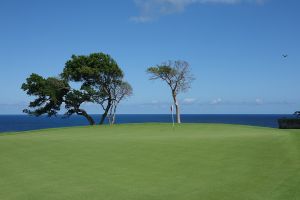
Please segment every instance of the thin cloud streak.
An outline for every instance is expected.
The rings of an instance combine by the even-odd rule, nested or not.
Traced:
[[[260,5],[264,4],[267,0],[134,0],[135,3],[138,8],[140,13],[138,16],[134,16],[130,18],[133,21],[139,23],[144,23],[152,21],[162,16],[171,14],[184,12],[187,7],[192,5],[195,4],[221,4],[234,5],[242,3],[252,3]]]
[[[183,106],[256,106],[277,105],[292,105],[296,104],[296,102],[281,100],[283,101],[265,101],[259,98],[252,100],[247,101],[239,100],[234,101],[226,100],[225,100],[221,98],[217,98],[210,101],[200,101],[195,98],[186,98],[179,100],[179,104]],[[152,107],[167,107],[173,104],[172,103],[172,102],[161,101],[155,100],[153,100],[149,102],[132,104],[132,107],[133,106]],[[131,104],[126,104],[126,107],[127,106],[131,105]]]
[[[189,104],[187,105],[192,104],[193,104],[197,101],[196,100],[195,98],[187,98],[183,99],[183,104]]]

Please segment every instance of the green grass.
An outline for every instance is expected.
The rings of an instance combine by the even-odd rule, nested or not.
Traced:
[[[124,125],[97,127],[83,127],[43,130],[12,134],[0,134],[0,200],[7,200],[80,200],[201,200],[293,200],[300,199],[300,130],[281,130],[246,126],[207,124],[182,124],[173,131],[169,124],[137,124],[135,125]]]

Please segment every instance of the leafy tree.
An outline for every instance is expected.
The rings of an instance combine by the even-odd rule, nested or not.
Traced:
[[[21,88],[29,95],[38,97],[36,99],[30,102],[29,107],[31,109],[24,109],[23,112],[27,113],[32,115],[39,116],[43,114],[50,116],[56,115],[64,101],[64,96],[69,92],[70,88],[67,82],[58,78],[50,77],[46,79],[42,77],[37,74],[31,74],[29,78],[26,79],[26,83],[23,83]]]
[[[62,74],[61,75],[64,79],[68,81],[78,82],[82,85],[80,89],[86,91],[91,98],[93,98],[93,102],[101,105],[104,111],[104,112],[100,120],[99,124],[103,124],[106,117],[107,117],[108,113],[112,106],[114,100],[113,93],[113,89],[112,85],[116,84],[117,85],[122,83],[123,76],[123,72],[119,67],[115,60],[108,55],[103,53],[94,53],[87,56],[79,56],[73,55],[70,60],[66,63]]]
[[[87,56],[77,56],[73,55],[70,60],[66,62],[64,69],[59,78],[52,77],[46,78],[36,74],[32,74],[21,87],[28,95],[37,97],[29,105],[29,109],[25,109],[23,112],[37,116],[45,114],[49,116],[57,115],[63,104],[66,110],[65,116],[69,116],[75,114],[83,116],[88,120],[91,125],[95,124],[93,119],[81,106],[86,102],[100,104],[104,111],[99,124],[102,124],[110,111],[115,116],[116,109],[119,102],[127,96],[131,95],[132,89],[130,85],[123,81],[123,73],[114,59],[112,59],[109,55],[102,53],[94,53]],[[69,84],[69,82],[76,82],[80,84],[80,89],[72,89]]]
[[[171,90],[173,100],[175,105],[176,111],[176,115],[177,123],[181,123],[179,105],[177,98],[177,96],[180,92],[184,92],[188,90],[189,89],[194,78],[190,71],[190,68],[188,63],[189,62],[177,60],[179,61],[169,61],[162,64],[154,67],[150,67],[147,69],[147,73],[151,75],[150,80],[153,80],[160,79],[167,83]]]
[[[121,100],[122,100],[132,95],[132,88],[130,84],[122,81],[120,84],[118,83],[119,84],[115,84],[117,83],[111,84],[111,88],[110,90],[113,98],[112,105],[109,112],[108,119],[110,124],[114,124],[115,122],[115,118],[117,107]]]
[[[81,107],[82,104],[88,102],[93,102],[93,101],[90,95],[87,93],[83,91],[72,89],[65,97],[65,107],[67,111],[65,114],[66,116],[70,116],[76,113],[78,115],[84,116],[88,121],[90,125],[94,125],[95,123],[94,119],[83,109]]]
[[[79,107],[85,102],[92,102],[91,97],[87,93],[83,91],[75,90],[71,89],[68,83],[64,80],[57,78],[51,77],[46,79],[37,74],[33,74],[28,78],[26,79],[26,83],[23,83],[21,88],[26,91],[28,95],[37,97],[36,99],[29,103],[29,109],[24,109],[23,112],[36,116],[46,114],[50,117],[52,116],[56,116],[61,109],[62,104],[65,104],[66,111],[65,115],[70,116],[75,113],[83,116],[89,121],[90,125],[95,124],[93,119],[85,110]]]

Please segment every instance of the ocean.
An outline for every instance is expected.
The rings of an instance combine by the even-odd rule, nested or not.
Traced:
[[[63,116],[52,117],[50,118],[45,116],[37,117],[25,115],[0,115],[0,133],[7,132],[34,130],[40,129],[61,127],[82,126],[88,125],[87,121],[84,117],[78,116],[73,116],[69,118],[63,118]],[[256,115],[226,114],[181,114],[182,123],[212,123],[235,124],[257,126],[276,128],[278,127],[277,121],[279,118],[290,117],[294,117],[291,115],[264,114]],[[171,115],[163,114],[121,114],[116,116],[116,123],[120,124],[125,123],[148,123],[153,122],[168,123],[172,123]],[[100,120],[100,115],[92,115],[96,122]]]

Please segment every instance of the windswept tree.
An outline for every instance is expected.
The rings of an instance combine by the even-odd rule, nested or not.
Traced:
[[[112,105],[109,112],[108,119],[110,124],[114,124],[115,123],[115,119],[117,107],[120,102],[121,101],[132,95],[132,89],[131,85],[127,82],[122,81],[121,83],[116,84],[112,84],[111,87],[110,91],[111,91],[113,99],[112,104]]]
[[[38,116],[45,114],[47,114],[49,117],[55,115],[60,111],[62,103],[63,103],[65,95],[69,92],[70,88],[69,84],[65,81],[58,78],[52,77],[46,78],[46,79],[41,76],[37,74],[31,74],[29,78],[26,79],[26,83],[23,83],[21,88],[30,96],[34,96],[37,98],[29,103],[29,109],[24,109],[23,112],[31,115]]]
[[[88,121],[90,125],[94,125],[95,123],[94,119],[87,113],[85,109],[82,108],[82,104],[85,103],[92,102],[93,104],[93,99],[90,94],[85,91],[72,89],[66,94],[64,104],[65,102],[65,107],[67,111],[65,114],[68,117],[74,114],[81,115],[79,116],[84,116]]]
[[[90,125],[95,125],[93,118],[80,106],[86,102],[92,102],[93,100],[86,92],[77,90],[71,89],[69,85],[66,81],[59,78],[52,77],[48,78],[44,78],[37,74],[33,74],[28,78],[26,79],[26,83],[23,83],[21,88],[25,91],[28,95],[37,97],[29,104],[29,109],[24,109],[23,112],[31,115],[38,116],[45,114],[49,116],[56,116],[61,109],[61,107],[64,103],[66,110],[65,116],[70,116],[73,114],[77,114],[83,116],[88,120]]]
[[[123,73],[115,61],[109,55],[101,53],[96,53],[86,56],[77,56],[73,55],[70,60],[66,62],[65,67],[59,78],[54,77],[44,78],[36,74],[31,75],[22,86],[22,89],[29,95],[37,98],[29,104],[29,109],[25,109],[24,112],[32,115],[39,116],[45,114],[49,116],[55,116],[60,111],[62,106],[64,105],[66,111],[64,116],[70,116],[74,114],[84,116],[88,121],[90,125],[94,125],[96,121],[81,107],[85,103],[91,103],[100,104],[104,111],[99,124],[102,124],[111,109],[116,111],[116,107],[120,101],[131,94],[130,92],[119,93],[125,84],[129,84],[123,81]],[[80,89],[74,89],[70,87],[70,82],[76,82]]]
[[[177,123],[181,123],[180,114],[179,103],[177,97],[177,95],[181,92],[185,92],[191,87],[191,83],[194,79],[193,75],[191,74],[190,69],[188,62],[179,60],[177,61],[169,61],[162,64],[154,67],[150,67],[147,69],[147,73],[151,75],[149,80],[153,80],[160,79],[167,83],[171,90],[173,101],[175,105],[176,111],[176,115]]]
[[[103,53],[94,53],[87,56],[79,56],[73,55],[69,61],[68,60],[66,64],[62,74],[61,75],[65,80],[70,81],[76,82],[81,84],[81,89],[87,91],[91,97],[92,95],[94,103],[100,104],[104,111],[100,120],[99,124],[103,124],[105,119],[107,116],[114,100],[113,96],[112,85],[115,84],[121,84],[124,75],[122,71],[119,67],[115,60],[108,55]]]

